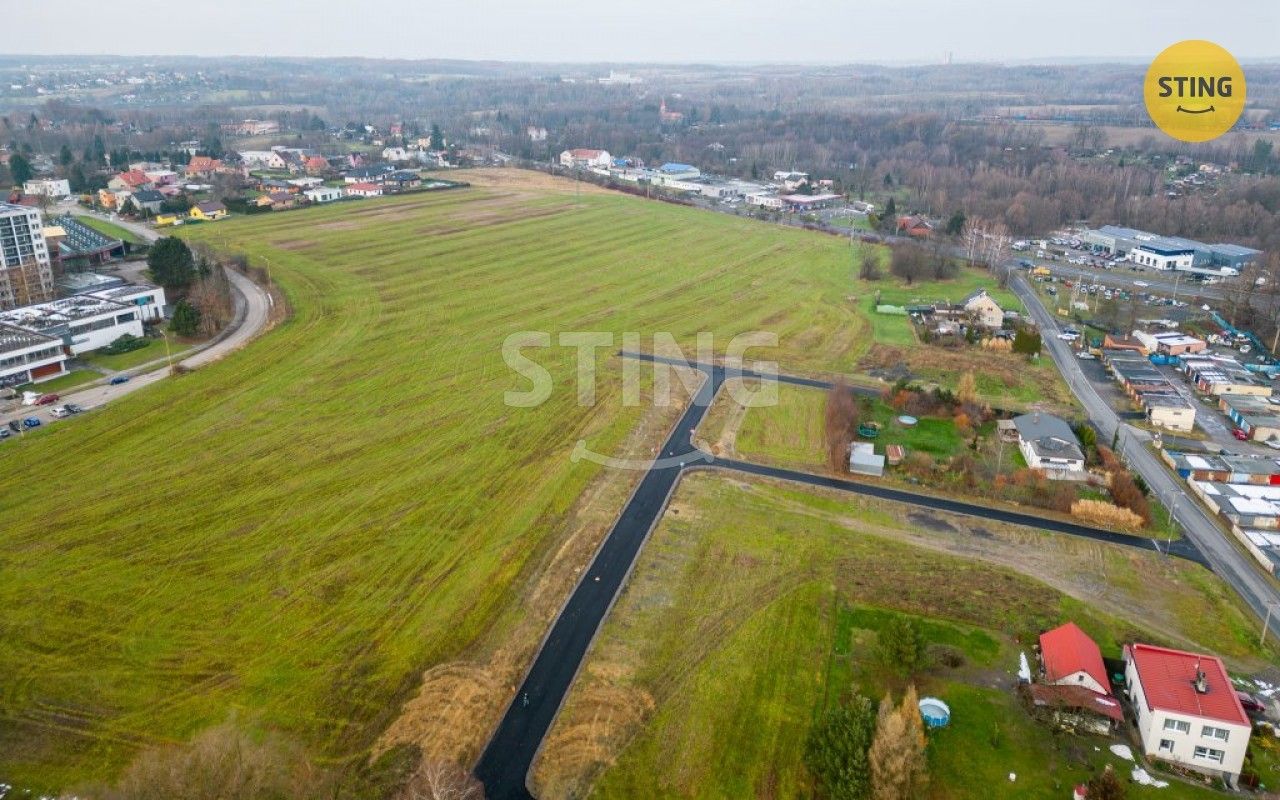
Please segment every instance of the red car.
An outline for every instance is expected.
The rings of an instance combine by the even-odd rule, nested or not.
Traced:
[[[46,394],[39,397],[36,402],[37,405],[47,405],[58,402],[60,396],[56,394]]]
[[[1243,430],[1236,428],[1238,429],[1233,429],[1232,433],[1235,438],[1240,441],[1244,441],[1248,440],[1249,436]]]
[[[1244,710],[1249,713],[1264,713],[1266,710],[1265,706],[1257,698],[1250,694],[1242,691],[1237,691],[1236,694]]]

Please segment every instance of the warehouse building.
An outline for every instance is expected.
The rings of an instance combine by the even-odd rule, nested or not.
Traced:
[[[1097,229],[1085,231],[1080,238],[1089,246],[1116,256],[1124,257],[1136,264],[1160,270],[1176,270],[1209,275],[1238,275],[1247,268],[1259,265],[1261,251],[1235,244],[1208,244],[1180,237],[1164,236],[1126,227],[1106,225]]]

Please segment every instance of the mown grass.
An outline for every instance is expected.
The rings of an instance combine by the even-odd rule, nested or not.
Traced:
[[[33,391],[43,393],[58,393],[71,390],[103,377],[100,373],[90,370],[73,370],[67,374],[47,381],[16,387],[20,391]]]
[[[110,775],[147,743],[183,739],[235,712],[246,721],[283,729],[329,760],[360,756],[396,712],[424,668],[464,654],[482,636],[498,636],[520,613],[520,601],[573,504],[600,468],[568,457],[580,438],[594,451],[611,453],[640,415],[620,402],[619,363],[601,349],[597,406],[577,406],[575,352],[569,348],[524,351],[550,370],[555,389],[545,404],[528,409],[505,406],[504,392],[529,388],[502,360],[502,341],[519,331],[622,331],[670,332],[692,352],[696,332],[712,332],[721,348],[733,334],[759,329],[778,332],[780,346],[752,353],[804,370],[848,371],[865,347],[865,320],[845,299],[851,279],[846,241],[617,195],[556,195],[471,189],[237,219],[181,229],[180,235],[247,253],[256,266],[268,259],[294,317],[230,358],[131,395],[80,421],[5,447],[0,555],[0,776],[23,787],[52,788]]]
[[[145,363],[165,359],[167,354],[164,339],[148,339],[143,347],[125,353],[115,354],[107,354],[100,352],[86,353],[79,358],[91,365],[113,371],[127,370]],[[183,343],[170,339],[168,353],[176,362],[181,354],[193,346],[188,343]]]
[[[130,243],[136,244],[142,242],[141,238],[131,231],[121,226],[106,220],[90,216],[76,216],[75,220],[109,237]]]
[[[893,616],[911,615],[931,642],[963,653],[965,663],[953,669],[936,664],[914,679],[923,693],[941,696],[953,710],[951,727],[930,734],[929,756],[932,782],[927,798],[1060,798],[1108,762],[1124,765],[1106,751],[1106,739],[1057,736],[1031,720],[1011,690],[1017,655],[1044,628],[1072,618],[1098,639],[1106,654],[1117,657],[1120,643],[1144,632],[1141,622],[1118,618],[1005,568],[918,548],[860,529],[878,516],[864,503],[847,503],[756,483],[745,487],[728,475],[686,476],[668,513],[640,556],[634,575],[605,624],[535,769],[535,785],[546,798],[807,796],[811,786],[801,758],[809,723],[822,708],[854,689],[877,699],[889,688],[898,693],[906,683],[875,656],[876,635]],[[1211,615],[1239,616],[1232,603],[1210,593],[1211,612],[1180,620],[1183,633],[1212,648],[1219,630]],[[1163,791],[1132,786],[1129,797],[1208,798],[1219,794],[1176,783]],[[1144,570],[1148,582],[1159,574],[1151,561]]]

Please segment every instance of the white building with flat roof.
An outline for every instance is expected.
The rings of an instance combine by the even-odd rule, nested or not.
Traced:
[[[8,388],[29,383],[38,383],[67,374],[66,362],[68,358],[61,341],[57,338],[6,325],[0,323],[0,388]]]
[[[125,333],[141,338],[144,334],[142,321],[147,311],[144,305],[132,304],[86,294],[0,312],[0,325],[38,334],[59,341],[73,356],[107,346]],[[159,306],[163,307],[163,298],[161,294]]]
[[[69,181],[65,179],[47,178],[40,178],[23,182],[23,194],[38,196],[44,196],[52,198],[60,198],[69,196],[71,192]]]

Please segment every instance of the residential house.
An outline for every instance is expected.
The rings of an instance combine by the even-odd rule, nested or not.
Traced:
[[[165,196],[155,189],[141,189],[131,194],[128,203],[142,213],[157,214],[159,213],[165,200]]]
[[[327,159],[319,155],[312,155],[305,159],[302,166],[308,175],[321,175],[327,173],[330,169],[330,165]]]
[[[369,166],[358,167],[348,170],[344,175],[344,180],[347,184],[366,183],[382,184],[389,175],[397,171],[392,164],[377,164]]]
[[[71,193],[69,181],[65,179],[47,178],[41,178],[23,182],[23,194],[35,196],[44,196],[52,198],[68,197]]]
[[[343,189],[336,187],[321,186],[306,190],[304,194],[310,202],[319,204],[336,201],[343,197]]]
[[[542,142],[547,140],[548,132],[545,127],[529,125],[526,129],[526,134],[531,142]]]
[[[219,172],[223,168],[223,164],[220,160],[205,156],[193,156],[184,169],[185,173],[188,178],[196,177],[205,178],[211,177]]]
[[[559,161],[562,166],[573,168],[585,168],[598,167],[606,169],[610,167],[613,159],[607,151],[598,149],[577,148],[564,151],[559,155]]]
[[[188,218],[194,221],[216,221],[225,218],[229,213],[225,205],[220,202],[214,201],[207,201],[195,205],[188,211]]]
[[[177,183],[179,177],[176,171],[162,168],[144,170],[144,173],[154,187],[159,188],[165,186],[171,186]]]
[[[375,197],[383,195],[383,187],[379,184],[364,182],[359,183],[351,183],[346,185],[344,189],[346,196],[361,197]]]
[[[961,304],[965,311],[976,318],[979,325],[990,329],[998,329],[1003,326],[1004,312],[1000,305],[990,296],[985,288],[978,288],[966,297]]]
[[[1114,698],[1093,692],[1083,686],[1061,685],[1040,683],[1027,686],[1024,691],[1034,714],[1061,728],[1077,732],[1082,731],[1107,736],[1125,720],[1119,701]]]
[[[382,158],[391,162],[406,162],[414,159],[416,157],[410,151],[403,147],[397,146],[385,147],[382,152]]]
[[[1136,725],[1146,755],[1219,777],[1233,785],[1243,766],[1252,728],[1222,661],[1214,656],[1136,643],[1124,647],[1127,692],[1136,716]]]
[[[142,189],[149,189],[154,187],[147,174],[139,170],[130,170],[118,174],[109,179],[107,187],[114,192],[132,192]]]
[[[274,150],[259,151],[245,150],[238,153],[242,163],[251,169],[282,170],[286,168],[286,161],[280,153]]]
[[[399,170],[389,175],[384,183],[385,188],[389,191],[401,192],[420,187],[422,182],[421,176],[418,172],[411,170]]]
[[[1079,686],[1102,695],[1110,695],[1110,684],[1098,645],[1073,622],[1068,622],[1039,636],[1041,675],[1044,683],[1062,686]]]
[[[897,233],[915,238],[927,238],[933,234],[933,225],[926,218],[916,215],[900,216],[897,221]]]
[[[1013,422],[1018,432],[1020,450],[1030,468],[1042,470],[1051,478],[1082,479],[1085,475],[1085,457],[1078,440],[1068,424],[1058,417],[1040,412],[1032,412],[1014,418]]]

